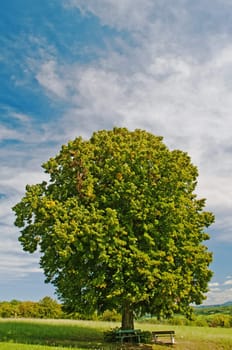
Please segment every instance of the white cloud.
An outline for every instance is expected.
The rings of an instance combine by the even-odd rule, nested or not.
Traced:
[[[225,281],[224,285],[232,285],[232,279],[230,280]]]
[[[5,284],[10,281],[21,280],[29,275],[29,274],[34,273],[41,273],[42,272],[40,268],[35,265],[34,267],[32,263],[32,262],[22,258],[20,259],[19,259],[9,263],[4,263],[1,258],[0,260],[1,264],[0,271],[0,276],[1,280],[3,280]],[[10,255],[8,255],[8,258],[10,258]]]
[[[210,288],[219,287],[219,283],[217,282],[211,282],[213,283],[209,283],[209,286]]]
[[[210,291],[211,294],[218,292],[221,292],[221,288],[211,288]]]
[[[7,189],[7,193],[13,194],[22,194],[22,192],[24,192],[26,184],[30,184],[39,183],[44,180],[48,177],[43,173],[42,168],[40,172],[39,169],[39,164],[38,166],[38,170],[34,171],[28,167],[23,170],[21,169],[23,168],[14,168],[2,167],[1,172],[2,170],[2,173],[0,177],[1,182],[1,186],[5,192]]]
[[[232,223],[230,215],[220,219],[220,212],[229,213],[232,208],[230,177],[232,169],[231,153],[232,145],[230,134],[232,126],[231,112],[232,108],[230,78],[232,74],[232,65],[230,61],[232,54],[232,47],[230,43],[224,42],[224,46],[219,50],[215,43],[211,41],[211,50],[207,59],[203,60],[184,51],[180,54],[166,43],[165,50],[158,54],[153,42],[145,41],[140,53],[136,47],[127,46],[123,52],[121,60],[112,48],[104,58],[93,65],[86,65],[76,64],[60,66],[54,59],[45,61],[37,75],[38,81],[45,90],[65,100],[67,107],[59,126],[56,130],[57,136],[53,133],[52,138],[59,140],[68,140],[80,135],[89,136],[95,129],[110,128],[115,125],[125,126],[131,129],[138,128],[147,129],[156,134],[164,136],[164,142],[172,148],[179,148],[188,152],[199,169],[200,174],[197,192],[201,196],[206,197],[209,208],[219,214],[217,218],[217,225],[227,230]],[[230,233],[221,232],[221,239],[232,241]]]
[[[9,239],[10,235],[7,235],[7,231],[5,231],[4,243],[5,244],[0,247],[0,254],[13,253],[17,252],[18,253],[21,249],[20,250],[19,245],[16,239]],[[8,266],[8,262],[9,264],[8,258],[6,262]],[[1,225],[0,227],[2,228]],[[15,236],[14,238],[16,238]]]
[[[65,98],[66,96],[66,91],[65,80],[62,80],[59,76],[57,72],[56,62],[54,60],[50,60],[48,61],[43,63],[39,71],[36,76],[36,78],[41,85],[42,86],[47,90],[52,93],[58,98]]]
[[[147,0],[143,0],[143,3],[139,0],[120,0],[116,1],[112,0],[91,0],[87,2],[84,0],[69,0],[64,2],[65,7],[76,7],[81,9],[82,13],[92,13],[101,19],[103,25],[115,27],[120,30],[126,29],[129,30],[140,30],[144,27],[146,23],[149,23],[149,18],[152,11],[153,13],[154,6],[158,1]]]
[[[3,125],[2,124],[0,131],[0,139],[1,141],[9,139],[18,139],[20,134],[16,131],[10,128]]]
[[[220,283],[218,282],[213,282],[209,283],[209,292],[206,294],[207,298],[204,302],[203,304],[206,305],[213,305],[222,304],[229,301],[232,301],[232,288],[228,288],[231,284],[232,286],[232,280],[231,280]]]
[[[35,155],[32,148],[36,146],[37,147],[38,143],[44,143],[53,140],[52,125],[49,123],[41,123],[39,128],[34,119],[35,116],[21,113],[17,112],[15,109],[7,107],[8,106],[1,105],[3,117],[0,124],[0,141],[8,140],[12,141],[12,140],[16,141],[20,143],[20,147],[9,145],[11,146],[6,148],[2,147],[0,150],[0,158],[6,159],[8,153],[10,161],[14,155],[14,161],[23,156],[25,157],[25,151],[23,147],[26,144],[27,150],[26,158],[28,159],[32,153]],[[30,144],[30,147],[27,145]]]
[[[25,123],[26,123],[30,122],[30,118],[31,120],[30,116],[27,115],[22,113],[14,112],[14,110],[11,114],[11,117],[16,119],[18,120],[25,125]]]
[[[218,289],[220,290],[215,290],[211,291],[207,294],[207,298],[205,302],[204,300],[204,305],[215,305],[222,304],[224,303],[232,300],[232,289],[228,289],[222,290]]]
[[[231,116],[232,104],[231,96],[232,80],[232,48],[229,30],[222,33],[219,21],[215,30],[212,20],[222,11],[220,4],[231,5],[225,0],[217,0],[204,13],[208,14],[208,28],[198,28],[198,16],[201,12],[202,6],[201,2],[181,1],[172,2],[160,0],[89,0],[71,0],[64,1],[67,11],[72,7],[78,8],[88,16],[90,13],[98,18],[101,23],[116,29],[115,35],[108,39],[106,52],[93,62],[87,63],[75,62],[71,64],[61,60],[53,46],[46,40],[31,35],[28,40],[30,54],[24,63],[25,77],[33,77],[53,102],[62,101],[64,112],[60,121],[41,123],[38,131],[30,116],[16,111],[8,111],[8,115],[19,123],[20,127],[17,131],[4,125],[0,129],[0,139],[20,141],[23,147],[13,147],[0,150],[1,159],[8,158],[7,165],[2,164],[0,179],[0,191],[7,196],[0,201],[0,216],[4,226],[4,231],[9,237],[5,246],[7,252],[17,252],[17,246],[11,244],[16,235],[16,231],[10,229],[10,224],[13,220],[13,214],[7,213],[23,193],[26,183],[39,183],[44,177],[40,164],[56,153],[61,144],[80,135],[88,137],[94,130],[111,128],[113,126],[125,126],[131,129],[142,128],[164,137],[164,141],[170,148],[179,148],[190,153],[193,161],[199,168],[200,176],[197,191],[199,195],[207,198],[207,205],[216,215],[216,229],[220,233],[217,239],[232,243],[231,225],[232,195],[231,182],[232,162],[231,157],[232,143],[231,138],[232,120]],[[211,283],[210,302],[231,299],[230,289],[220,290],[218,283]],[[14,80],[18,85],[29,82]],[[52,140],[57,146],[46,144]],[[21,35],[20,39],[21,45],[25,38]],[[203,27],[205,24],[204,17],[201,18]],[[24,256],[20,257],[24,265]],[[224,286],[230,284],[230,279]]]

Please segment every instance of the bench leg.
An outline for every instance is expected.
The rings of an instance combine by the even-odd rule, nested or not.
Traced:
[[[158,336],[156,335],[154,335],[154,342],[157,343],[158,341]]]
[[[171,335],[171,343],[174,344],[175,342],[174,335]]]

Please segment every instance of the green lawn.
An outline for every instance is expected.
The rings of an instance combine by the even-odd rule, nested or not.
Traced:
[[[120,325],[118,323],[94,321],[47,320],[10,320],[0,319],[0,350],[51,350],[76,348],[77,349],[114,350],[121,349],[120,345],[104,343],[103,338],[103,332]],[[173,348],[176,350],[232,350],[232,330],[224,328],[195,327],[189,326],[179,326],[157,325],[146,323],[136,323],[135,327],[144,330],[158,330],[173,329],[176,333],[176,343]],[[163,350],[169,347],[157,345],[153,345],[153,350]],[[143,348],[141,344],[139,349]]]
[[[69,349],[70,350],[70,347],[61,347],[63,348],[57,347],[53,347],[49,346],[24,344],[2,343],[0,341],[0,349],[3,350],[56,350],[60,349],[65,350]]]

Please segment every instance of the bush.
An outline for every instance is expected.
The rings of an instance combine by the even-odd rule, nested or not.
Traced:
[[[121,328],[114,328],[104,333],[104,341],[113,343],[118,341],[117,336],[117,334],[120,329]],[[151,343],[152,339],[152,335],[150,331],[141,331],[139,332],[140,338],[140,342],[146,344]]]
[[[209,316],[206,318],[207,322],[210,327],[219,327],[230,328],[232,325],[232,317],[228,315],[218,314],[214,314],[216,315]]]
[[[140,340],[141,338],[141,343],[143,343],[148,344],[152,342],[152,333],[148,331],[141,331],[140,336],[141,336]]]
[[[118,311],[114,310],[108,310],[104,311],[104,312],[100,318],[103,321],[108,321],[117,322],[121,321],[121,315],[116,312]]]
[[[119,330],[119,329],[117,326],[116,328],[109,330],[105,332],[104,333],[104,341],[109,342],[116,342],[117,340],[116,335]]]
[[[174,317],[166,321],[166,323],[173,325],[176,325],[181,326],[185,325],[189,322],[185,317],[177,316],[175,317]]]
[[[194,320],[193,325],[199,327],[208,327],[208,323],[207,322],[206,317],[202,316],[204,317],[198,317]]]

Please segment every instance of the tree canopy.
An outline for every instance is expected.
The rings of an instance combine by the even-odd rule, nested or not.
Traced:
[[[33,253],[38,249],[41,253],[40,264],[46,276],[46,281],[53,283],[60,299],[71,310],[86,314],[96,311],[101,312],[107,309],[115,309],[122,312],[122,328],[133,327],[133,318],[135,314],[151,313],[160,316],[168,317],[177,312],[189,313],[191,303],[201,304],[204,299],[208,283],[212,275],[209,266],[213,258],[204,242],[209,236],[204,229],[214,222],[213,214],[204,210],[206,200],[197,198],[195,191],[197,183],[198,171],[187,153],[179,150],[169,150],[161,138],[143,130],[130,131],[124,128],[94,132],[88,141],[79,137],[63,146],[58,154],[42,165],[43,169],[49,176],[49,181],[27,186],[25,195],[13,209],[16,215],[15,224],[22,230],[19,239],[24,250]]]

